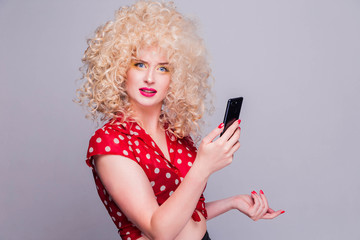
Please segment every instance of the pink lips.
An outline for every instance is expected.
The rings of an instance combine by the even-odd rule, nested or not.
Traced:
[[[142,95],[146,97],[150,97],[154,96],[157,92],[155,89],[149,88],[140,88],[139,90]]]

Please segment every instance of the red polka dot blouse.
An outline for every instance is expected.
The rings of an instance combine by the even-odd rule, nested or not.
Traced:
[[[113,122],[109,122],[95,132],[95,134],[90,138],[86,163],[91,167],[98,193],[100,198],[117,228],[122,239],[132,240],[141,237],[141,231],[132,223],[127,218],[118,207],[106,190],[94,168],[93,156],[106,154],[119,155],[126,157],[138,163],[148,177],[159,205],[163,204],[177,188],[191,167],[195,159],[197,150],[190,137],[179,139],[166,130],[166,138],[169,151],[170,159],[166,159],[160,149],[152,139],[150,135],[135,122],[131,122],[121,123],[118,119]],[[195,209],[202,213],[205,218],[207,218],[207,213],[205,207],[205,200],[202,194]],[[200,221],[200,218],[195,210],[192,217],[195,221]]]

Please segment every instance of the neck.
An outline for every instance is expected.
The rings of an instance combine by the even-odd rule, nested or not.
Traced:
[[[132,107],[134,114],[138,122],[142,127],[142,128],[146,130],[150,135],[157,132],[160,128],[160,125],[159,120],[161,112],[161,106],[155,108],[139,107],[135,107],[133,104]]]

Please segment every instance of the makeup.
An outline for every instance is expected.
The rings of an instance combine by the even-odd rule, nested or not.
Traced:
[[[155,89],[149,88],[140,88],[139,90],[142,95],[146,97],[150,97],[154,96],[157,92]]]

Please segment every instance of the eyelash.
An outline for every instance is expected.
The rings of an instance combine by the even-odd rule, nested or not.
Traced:
[[[158,68],[160,69],[164,69],[163,73],[164,72],[169,72],[169,69],[163,66],[162,66]]]
[[[142,62],[138,62],[134,64],[135,67],[142,68],[146,66],[146,64]],[[167,67],[162,66],[158,68],[158,69],[162,72],[169,72],[169,69]],[[164,69],[164,71],[162,71],[159,69]],[[144,66],[139,66],[142,65]]]
[[[141,62],[137,62],[139,63],[135,63],[134,66],[141,68],[143,68],[138,65],[142,65],[141,64],[145,66],[145,64]]]

